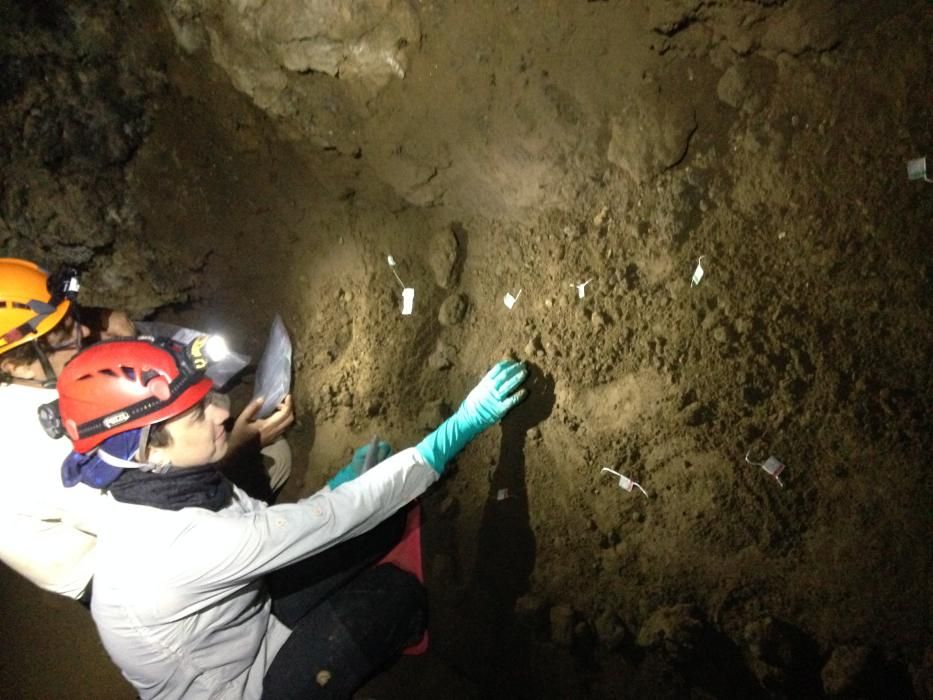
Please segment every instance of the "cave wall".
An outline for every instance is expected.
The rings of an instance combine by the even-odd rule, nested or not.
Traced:
[[[5,5],[0,124],[0,235],[5,253],[82,266],[89,300],[215,325],[258,354],[271,313],[281,311],[294,335],[301,422],[293,434],[309,465],[298,490],[319,486],[352,446],[377,431],[401,444],[434,425],[474,382],[489,358],[510,353],[534,363],[547,378],[531,410],[549,413],[538,429],[483,436],[425,504],[439,538],[428,546],[437,657],[467,660],[436,675],[482,690],[504,681],[514,660],[483,616],[494,612],[528,634],[535,677],[519,679],[545,697],[686,694],[700,665],[734,669],[743,690],[790,695],[800,672],[811,694],[857,685],[868,666],[923,684],[931,669],[925,606],[930,480],[922,460],[929,452],[930,200],[921,183],[907,183],[902,164],[933,141],[929,119],[930,46],[912,36],[930,20],[921,3],[703,2],[230,2],[191,2]],[[742,460],[749,447],[777,452],[788,464],[784,490]],[[418,292],[415,316],[401,319],[386,253]],[[597,472],[610,464],[644,481],[652,500],[634,500]],[[522,302],[507,316],[501,294],[524,286]],[[697,288],[689,280],[701,254],[708,274]],[[496,502],[494,491],[508,480],[517,498]],[[535,561],[512,557],[508,533]],[[586,299],[577,298],[573,284],[593,277]],[[495,563],[520,569],[498,582]]]
[[[698,126],[695,98],[707,60],[724,72],[719,96],[726,104],[752,112],[767,95],[768,74],[799,57],[818,55],[837,46],[855,10],[831,0],[807,3],[736,0],[720,3],[680,0],[649,3],[627,15],[625,23],[603,22],[598,2],[581,14],[564,2],[494,3],[487,7],[401,0],[351,2],[284,0],[262,3],[231,3],[220,0],[165,0],[164,5],[181,46],[192,52],[205,49],[236,86],[273,118],[290,137],[361,158],[405,199],[417,206],[443,206],[468,214],[483,212],[517,220],[533,208],[568,208],[588,182],[610,164],[624,171],[636,184],[645,183],[683,161]],[[505,31],[494,40],[469,16],[479,11],[495,14]],[[695,60],[697,74],[668,68],[672,54]],[[590,46],[605,46],[600,55],[590,55]]]
[[[146,16],[130,3],[119,3],[115,9],[90,3],[40,3],[14,2],[0,6],[3,33],[0,42],[0,104],[0,242],[4,254],[35,260],[51,269],[64,263],[80,267],[84,277],[87,303],[122,306],[137,314],[186,299],[192,285],[191,268],[198,266],[147,237],[144,224],[129,194],[130,164],[150,129],[149,100],[165,88],[165,75],[127,42],[125,27]]]

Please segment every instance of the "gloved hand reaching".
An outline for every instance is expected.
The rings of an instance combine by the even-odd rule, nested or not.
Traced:
[[[524,398],[525,390],[515,391],[525,380],[527,372],[523,364],[512,361],[501,361],[491,369],[468,395],[455,414],[463,428],[475,431],[474,436],[496,423],[515,405]]]
[[[476,436],[499,421],[510,409],[524,398],[526,391],[518,389],[527,376],[527,371],[523,364],[512,361],[501,361],[494,366],[468,395],[456,412],[417,446],[419,453],[437,472],[442,473],[444,466]]]
[[[364,471],[367,456],[373,445],[370,443],[356,449],[350,462],[333,476],[326,484],[333,490],[342,484],[351,481],[361,475]],[[389,443],[380,440],[377,444],[377,452],[374,463],[377,464],[383,461],[393,453]]]

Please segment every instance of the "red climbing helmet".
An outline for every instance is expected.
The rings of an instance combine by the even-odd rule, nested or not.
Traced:
[[[125,339],[106,341],[91,346],[77,354],[64,368],[58,380],[58,416],[62,430],[73,442],[75,451],[86,454],[110,436],[172,418],[191,408],[211,390],[212,382],[203,373],[209,361],[205,353],[206,336],[201,336],[187,346],[166,339]]]

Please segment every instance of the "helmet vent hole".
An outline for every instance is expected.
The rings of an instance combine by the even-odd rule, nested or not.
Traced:
[[[168,383],[164,377],[160,376],[156,376],[150,381],[146,385],[152,395],[162,401],[167,401],[171,396],[171,391]]]

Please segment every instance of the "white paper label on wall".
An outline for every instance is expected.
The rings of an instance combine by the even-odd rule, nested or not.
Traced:
[[[628,492],[632,492],[636,488],[640,491],[647,497],[648,495],[641,485],[618,472],[609,468],[602,468],[600,473],[608,473],[618,478],[618,483],[619,487]]]
[[[512,297],[511,293],[506,293],[502,300],[507,308],[512,309],[515,304],[520,296],[522,292],[521,288],[516,296]]]
[[[414,288],[407,288],[407,287],[402,290],[402,315],[410,315],[413,310],[413,304],[415,292]]]
[[[780,477],[785,468],[784,463],[778,458],[773,455],[769,456],[764,462],[757,462],[750,459],[750,450],[745,457],[745,462],[761,468],[768,474],[777,481],[778,484],[783,488],[784,484]]]
[[[908,178],[911,180],[923,180],[927,179],[927,161],[926,157],[913,158],[907,162],[907,168]]]
[[[691,286],[697,286],[700,282],[704,275],[704,270],[701,264],[702,258],[706,256],[701,256],[698,260],[696,268],[693,274],[691,282]]]
[[[777,458],[773,456],[769,456],[761,466],[763,470],[774,478],[778,478],[785,468],[785,465]]]

